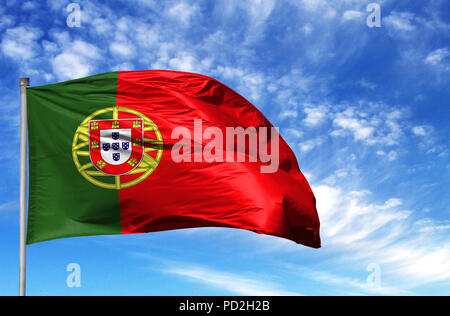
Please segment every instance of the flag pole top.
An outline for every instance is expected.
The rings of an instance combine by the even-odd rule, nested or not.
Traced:
[[[28,78],[20,78],[19,81],[19,86],[24,86],[28,87],[30,82],[30,79]]]

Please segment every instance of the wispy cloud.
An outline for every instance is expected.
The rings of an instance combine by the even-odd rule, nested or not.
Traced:
[[[290,273],[305,277],[314,281],[322,283],[328,286],[339,288],[337,292],[341,295],[346,293],[352,295],[356,294],[365,295],[404,295],[409,293],[400,288],[391,286],[383,286],[381,277],[381,273],[376,277],[380,277],[379,284],[372,282],[368,277],[365,279],[359,279],[332,273],[320,270],[317,270],[298,265],[290,264],[286,264],[285,267]]]
[[[432,65],[437,65],[441,63],[445,59],[450,56],[450,52],[449,49],[445,48],[441,48],[433,51],[426,57],[425,62]]]
[[[428,282],[450,280],[450,274],[444,262],[450,260],[450,241],[445,233],[447,224],[435,224],[428,222],[417,231],[412,216],[412,211],[402,208],[403,201],[397,198],[391,198],[382,204],[367,203],[368,192],[347,192],[338,186],[320,185],[313,188],[318,201],[318,208],[321,216],[324,247],[343,252],[341,257],[344,261],[353,260],[361,260],[375,262],[382,266],[385,273],[390,273],[392,278],[401,278],[404,286],[412,288]],[[425,268],[429,263],[434,269]]]
[[[0,212],[4,212],[17,211],[19,210],[19,205],[18,201],[7,201],[9,202],[5,202],[1,204],[0,205]]]
[[[63,48],[62,52],[54,57],[51,62],[52,64],[54,74],[61,80],[65,80],[79,77],[83,77],[93,73],[96,68],[94,64],[99,60],[100,56],[99,50],[96,46],[81,40],[77,40],[70,43],[63,43]]]
[[[321,145],[323,142],[324,141],[322,137],[318,137],[316,138],[307,140],[299,143],[299,147],[301,152],[304,153],[308,152],[317,147]]]
[[[384,24],[393,29],[397,31],[413,31],[415,28],[414,21],[415,15],[409,12],[398,12],[394,11],[388,16],[383,19]]]
[[[364,16],[362,12],[354,10],[348,10],[344,12],[343,17],[342,16],[343,21],[356,20],[364,21]]]
[[[19,26],[17,27],[7,29],[2,39],[1,44],[1,49],[4,55],[17,61],[21,62],[29,60],[39,54],[40,46],[37,41],[42,37],[43,33],[39,28],[26,26]]]
[[[244,276],[241,271],[237,274],[214,270],[205,267],[188,265],[183,263],[166,269],[163,272],[179,276],[191,282],[192,281],[201,283],[207,286],[217,288],[236,295],[259,296],[284,296],[301,295],[297,293],[284,290],[278,285],[271,282],[261,281],[265,278],[262,276],[256,276],[252,277]]]
[[[362,102],[359,107],[353,106],[349,106],[344,110],[336,113],[333,120],[333,124],[336,128],[331,133],[332,136],[345,136],[348,132],[353,136],[356,141],[362,142],[368,145],[373,145],[378,144],[390,146],[394,145],[398,143],[403,134],[403,129],[401,124],[405,114],[400,109],[389,109],[384,105],[373,104]]]
[[[412,132],[416,135],[419,136],[428,136],[432,133],[433,129],[431,126],[423,125],[419,126],[415,126],[412,128]]]

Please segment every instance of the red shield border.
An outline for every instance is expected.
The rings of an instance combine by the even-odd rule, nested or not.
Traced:
[[[131,119],[120,119],[98,120],[89,120],[89,153],[91,161],[98,170],[108,175],[114,176],[118,176],[126,174],[137,168],[142,160],[144,152],[144,121],[140,118],[135,118]],[[132,153],[128,160],[119,165],[113,165],[104,161],[101,155],[100,140],[100,131],[107,129],[131,129],[131,143]]]

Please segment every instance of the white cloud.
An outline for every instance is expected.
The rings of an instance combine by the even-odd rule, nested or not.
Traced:
[[[43,35],[41,30],[37,28],[25,26],[18,26],[18,27],[7,29],[2,39],[1,46],[2,52],[8,57],[13,59],[17,61],[26,61],[34,57],[39,53],[40,47],[38,41]]]
[[[44,50],[44,52],[50,55],[52,55],[56,54],[59,50],[59,48],[57,44],[56,43],[45,40],[44,39],[41,43],[42,46]]]
[[[101,57],[100,50],[94,45],[81,40],[77,40],[70,44],[69,44],[63,48],[62,52],[52,59],[51,63],[53,68],[53,73],[57,76],[59,80],[65,80],[78,78],[87,76],[93,73],[96,68],[96,64]]]
[[[393,287],[389,287],[383,286],[381,282],[379,287],[372,284],[366,280],[357,279],[357,278],[339,275],[324,271],[308,268],[303,266],[295,265],[289,265],[289,264],[285,266],[290,270],[295,272],[294,273],[325,284],[338,286],[341,288],[347,289],[350,295],[354,294],[354,290],[362,292],[361,294],[368,294],[391,295],[399,295],[405,292],[399,288]]]
[[[358,20],[365,21],[364,16],[364,15],[362,12],[353,10],[348,10],[344,12],[343,17],[343,21],[356,20]]]
[[[306,24],[301,28],[305,36],[309,36],[313,31],[313,26],[309,23]]]
[[[375,84],[364,79],[362,79],[359,83],[361,86],[362,87],[372,90],[376,89],[377,86]]]
[[[397,210],[396,207],[400,205],[398,199],[385,201],[385,204],[380,205],[372,204],[365,204],[362,200],[360,195],[344,193],[341,188],[324,185],[313,187],[317,200],[317,206],[321,220],[322,233],[324,242],[330,245],[342,246],[349,245],[358,241],[363,240],[376,231],[393,221],[402,220],[408,217],[410,213],[405,211]]]
[[[95,33],[100,35],[102,34],[106,34],[112,30],[112,26],[109,20],[102,18],[93,18],[90,20],[86,20],[86,22],[91,23],[92,26]]]
[[[294,143],[298,141],[298,139],[302,137],[304,133],[298,129],[292,128],[282,128],[281,130],[280,128],[280,133],[284,140],[290,144],[296,144]]]
[[[274,0],[251,0],[246,3],[242,1],[242,4],[247,6],[246,8],[250,16],[251,21],[251,25],[255,26],[259,26],[263,24],[270,15],[275,7],[276,1]]]
[[[167,9],[166,13],[168,17],[175,20],[180,22],[180,23],[186,27],[190,24],[192,18],[198,13],[199,9],[197,5],[190,4],[185,2],[179,2],[168,8]]]
[[[252,32],[261,27],[262,27],[267,18],[271,15],[276,5],[276,0],[251,0],[247,1],[229,0],[221,0],[216,3],[216,9],[223,17],[228,18],[234,15],[238,14],[239,11],[243,12],[247,15],[249,20],[248,27]]]
[[[158,45],[158,44],[160,37],[159,33],[156,27],[152,27],[144,23],[140,23],[135,26],[135,30],[136,39],[134,42],[138,44],[141,48],[147,49],[155,46]]]
[[[37,10],[39,7],[39,3],[30,1],[27,1],[22,4],[22,10],[29,11],[33,10]]]
[[[399,12],[394,11],[390,15],[383,19],[383,24],[397,31],[412,31],[416,28],[413,23],[414,23],[414,16],[412,13],[406,12]]]
[[[51,10],[58,11],[62,10],[64,6],[68,5],[70,3],[69,0],[47,0],[47,6],[50,7]]]
[[[414,126],[412,129],[412,131],[415,135],[420,136],[427,136],[431,134],[433,130],[431,126],[423,125],[421,126]]]
[[[130,58],[134,56],[135,52],[136,51],[134,46],[130,43],[123,41],[121,42],[112,42],[109,46],[109,48],[113,56],[120,58]]]
[[[324,249],[328,249],[341,253],[344,262],[374,262],[380,265],[386,278],[401,283],[400,287],[409,288],[436,281],[450,280],[450,273],[445,262],[450,261],[450,240],[446,234],[448,223],[436,223],[429,221],[422,221],[417,230],[412,219],[412,212],[402,208],[403,200],[396,198],[390,198],[385,203],[379,204],[367,202],[367,194],[355,194],[348,192],[340,186],[321,185],[312,187],[317,199],[317,206],[321,221],[321,231]]]
[[[283,290],[277,285],[270,282],[261,281],[261,276],[259,276],[255,279],[245,276],[214,270],[208,268],[196,266],[190,266],[182,263],[180,266],[175,266],[164,270],[164,272],[184,277],[191,281],[199,282],[237,295],[256,296],[285,296],[300,295],[296,293]]]
[[[250,0],[246,1],[232,0],[216,0],[214,9],[215,16],[223,20],[225,24],[231,21],[236,21],[236,17],[240,17],[236,25],[237,29],[241,28],[243,36],[239,46],[248,46],[261,39],[268,24],[267,20],[272,14],[276,7],[277,2],[274,0]]]
[[[262,95],[262,91],[265,86],[265,84],[264,75],[263,75],[259,73],[252,73],[247,75],[243,78],[245,85],[246,89],[249,93],[249,99],[256,102],[260,99]]]
[[[74,52],[80,55],[89,59],[99,59],[101,56],[100,51],[97,46],[81,40],[76,40],[71,44],[69,49]]]
[[[317,137],[317,138],[312,139],[299,143],[299,149],[304,153],[308,152],[317,147],[321,145],[324,141],[325,140],[321,137]]]
[[[336,128],[329,135],[336,137],[341,137],[349,134],[353,136],[355,140],[370,145],[381,144],[379,145],[391,146],[397,144],[403,135],[402,121],[404,117],[404,113],[401,109],[391,110],[387,110],[385,105],[377,104],[367,104],[363,101],[360,105],[366,105],[365,109],[349,106],[348,105],[345,109],[334,114],[333,124]]]
[[[450,224],[446,224],[448,225],[432,226],[430,226],[422,228],[420,231],[421,232],[437,231],[444,230],[450,230]]]
[[[306,116],[303,120],[303,123],[307,126],[313,127],[314,126],[318,125],[324,121],[327,115],[328,109],[326,106],[320,105],[315,107],[309,106],[305,107],[304,110]]]
[[[419,227],[419,232],[436,232],[446,230],[450,230],[450,221],[437,221],[430,218],[426,218],[416,222],[416,223],[420,228]]]
[[[352,171],[354,170],[350,170],[343,168],[335,171],[334,173],[323,180],[321,182],[327,185],[332,185],[336,184],[337,181],[342,181],[342,178],[346,177],[351,173],[353,177],[354,175]],[[364,194],[361,192],[353,192],[350,194]]]
[[[432,65],[438,65],[444,61],[444,60],[450,56],[450,52],[449,49],[445,48],[443,48],[435,50],[428,55],[425,59],[425,63]]]
[[[217,73],[219,73],[223,78],[231,80],[235,80],[239,78],[244,76],[244,70],[240,68],[228,66],[219,66],[217,69]]]
[[[224,66],[219,66],[213,71],[225,79],[235,81],[238,85],[238,91],[244,96],[252,102],[257,102],[261,97],[266,87],[266,80],[264,79],[264,75],[258,72],[254,72],[240,67]]]
[[[416,280],[418,285],[428,283],[446,280],[450,279],[450,271],[448,268],[448,263],[450,259],[450,245],[448,240],[437,245],[428,238],[419,238],[402,242],[385,249],[385,263],[394,266],[395,272],[404,278]]]
[[[284,110],[279,113],[279,117],[280,119],[293,118],[297,118],[298,114],[297,111],[293,110]]]
[[[324,1],[320,0],[302,0],[298,1],[295,1],[295,3],[300,5],[303,8],[308,11],[317,11],[318,9],[323,7],[324,3]]]
[[[386,157],[389,161],[393,161],[397,159],[398,157],[398,152],[394,150],[392,150],[387,153],[386,152],[382,150],[378,150],[376,153],[377,155]]]
[[[0,212],[18,211],[19,209],[19,203],[16,201],[7,201],[9,202],[5,202],[1,204],[0,205]]]
[[[277,77],[270,77],[266,80],[268,83],[267,90],[275,95],[275,101],[285,110],[287,107],[289,110],[298,108],[300,105],[299,100],[306,100],[313,94],[320,94],[328,92],[326,79],[317,77],[313,75],[308,75],[298,68],[292,68],[289,72]]]
[[[343,130],[348,130],[353,133],[355,140],[367,140],[371,138],[375,130],[374,126],[370,126],[370,123],[366,119],[353,117],[353,113],[346,111],[347,112],[338,113],[332,123]]]
[[[5,28],[12,26],[14,24],[15,20],[14,16],[3,14],[2,15],[0,11],[1,20],[0,18],[0,31],[4,29]]]
[[[189,72],[200,72],[197,65],[199,64],[196,58],[190,54],[188,53],[182,53],[182,54],[169,60],[169,67],[172,69],[184,71]]]
[[[57,77],[61,80],[66,80],[78,78],[87,76],[92,70],[91,65],[87,62],[80,56],[73,53],[61,53],[52,60],[53,71]]]
[[[134,65],[132,63],[128,63],[127,62],[119,64],[111,68],[111,71],[130,71],[134,70]]]
[[[297,129],[291,128],[283,128],[282,131],[283,135],[287,138],[294,138],[294,139],[302,137],[304,133],[301,131]]]
[[[398,157],[398,152],[393,150],[391,150],[387,155],[387,157],[389,161],[393,161],[397,159]]]

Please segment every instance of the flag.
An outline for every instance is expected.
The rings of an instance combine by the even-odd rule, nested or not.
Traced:
[[[313,192],[299,168],[295,155],[268,120],[251,104],[240,95],[216,80],[202,75],[175,71],[150,70],[112,72],[45,86],[27,88],[29,156],[29,190],[27,244],[68,237],[95,235],[142,233],[194,227],[224,227],[245,229],[258,233],[282,237],[310,247],[320,248],[319,223]]]

